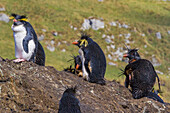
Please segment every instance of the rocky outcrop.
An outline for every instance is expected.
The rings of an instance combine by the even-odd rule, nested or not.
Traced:
[[[0,21],[3,21],[7,23],[9,22],[9,18],[6,14],[2,13],[0,13]]]
[[[23,112],[21,113],[28,112],[57,112],[59,107],[59,101],[66,87],[77,86],[77,91],[76,96],[80,102],[80,106],[82,113],[100,113],[123,112],[137,112],[135,113],[144,112],[142,113],[149,112],[170,112],[170,105],[164,105],[160,103],[153,100],[147,98],[137,99],[138,100],[133,99],[131,94],[128,89],[121,85],[115,81],[106,81],[106,85],[102,86],[94,83],[90,83],[77,76],[67,72],[62,71],[58,71],[54,68],[50,66],[39,66],[31,62],[14,63],[11,60],[0,58],[0,113],[9,112]]]

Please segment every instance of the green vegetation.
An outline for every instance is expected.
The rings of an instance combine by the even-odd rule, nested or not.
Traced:
[[[168,70],[170,66],[170,40],[170,36],[167,32],[170,28],[170,8],[168,2],[164,2],[153,0],[127,0],[129,1],[121,0],[104,0],[104,2],[98,2],[98,0],[32,0],[0,0],[0,6],[4,6],[6,9],[5,13],[9,15],[12,13],[27,15],[30,22],[36,31],[37,35],[44,34],[46,38],[40,43],[42,43],[46,53],[46,66],[54,66],[58,70],[62,70],[70,65],[72,63],[66,61],[70,60],[72,55],[77,55],[78,48],[70,43],[79,38],[80,29],[83,22],[85,18],[92,16],[98,18],[103,18],[105,24],[109,27],[95,31],[91,29],[86,31],[101,47],[104,51],[107,56],[109,52],[105,50],[107,45],[108,45],[102,37],[102,34],[111,35],[113,34],[115,37],[114,41],[116,46],[115,52],[118,47],[124,47],[124,43],[123,38],[118,37],[119,34],[129,33],[130,31],[131,35],[130,40],[135,41],[134,43],[130,43],[131,48],[138,48],[141,50],[139,52],[142,58],[151,59],[154,54],[156,58],[162,65],[154,68],[159,70],[166,75],[159,75],[163,85],[165,82],[165,86],[162,86],[163,91],[162,96],[166,102],[170,102],[170,94],[168,90],[170,88]],[[0,54],[3,58],[14,59],[14,45],[13,36],[11,28],[12,22],[6,23],[0,21]],[[107,66],[106,79],[112,80],[114,79],[118,81],[123,85],[123,77],[117,77],[122,72],[118,69],[125,67],[126,63],[120,61],[116,61],[117,66]],[[131,28],[126,29],[115,27],[110,27],[108,23],[112,21],[118,21],[121,23],[125,23],[131,26]],[[46,49],[47,45],[46,42],[50,41],[54,39],[56,48],[54,52],[50,52],[50,51]],[[160,32],[162,36],[162,39],[157,39],[155,35],[156,32]],[[56,37],[51,34],[55,31],[61,35]],[[59,46],[57,46],[57,42],[67,41],[67,44],[63,43]],[[71,25],[78,28],[78,30],[74,30],[70,28],[70,24]],[[48,32],[42,32],[42,29],[46,29]],[[60,51],[65,47],[66,52]],[[143,37],[140,35],[144,33],[146,35]],[[147,44],[147,48],[143,47]],[[107,58],[107,62],[111,61]]]

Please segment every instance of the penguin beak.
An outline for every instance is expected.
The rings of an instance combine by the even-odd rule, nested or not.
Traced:
[[[15,20],[14,18],[13,22],[17,22],[16,18]]]
[[[77,64],[76,66],[76,70],[77,69],[81,66]]]
[[[77,45],[78,43],[79,42],[74,42],[71,44]]]
[[[124,54],[123,57],[128,57],[128,54]]]

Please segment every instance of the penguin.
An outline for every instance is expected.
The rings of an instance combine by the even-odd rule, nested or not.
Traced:
[[[80,55],[76,55],[78,56],[74,56],[74,70],[75,70],[74,74],[76,74],[80,77],[84,76],[83,75],[82,70],[82,64]]]
[[[85,34],[82,34],[81,39],[78,41],[73,42],[73,44],[78,46],[79,48],[79,55],[81,60],[82,66],[83,78],[88,81],[92,83],[96,83],[98,84],[105,85],[104,74],[105,76],[106,66],[106,59],[104,54],[102,50],[98,44],[90,38],[91,37]]]
[[[73,74],[79,75],[77,76],[82,77],[82,69],[81,60],[79,55],[76,56],[73,56],[73,59],[70,59],[68,62],[73,60],[74,62],[74,68],[71,64],[68,68],[64,68],[64,70],[62,70]],[[72,67],[73,67],[73,68],[72,69]]]
[[[136,99],[142,98],[143,97],[147,97],[153,99],[162,103],[164,103],[162,99],[155,93],[152,92],[153,87],[156,81],[156,77],[158,81],[159,90],[161,90],[160,87],[160,83],[159,78],[152,64],[149,60],[143,59],[142,60],[138,52],[138,49],[128,49],[128,53],[123,55],[125,56],[123,57],[127,57],[129,60],[129,64],[125,67],[124,71],[125,77],[126,75],[125,86],[127,89],[129,85],[130,85],[133,98]]]
[[[39,65],[44,66],[45,64],[45,54],[44,50],[42,46],[39,42],[37,38],[37,36],[33,28],[29,22],[27,20],[26,16],[22,16],[15,14],[11,14],[11,18],[9,19],[13,19],[13,23],[11,27],[13,31],[14,40],[15,44],[15,57],[18,58],[14,60],[14,62],[31,61]]]
[[[81,113],[80,107],[80,103],[78,99],[75,97],[76,91],[76,87],[72,88],[67,88],[64,92],[62,98],[60,100],[59,104],[59,108],[58,113]]]

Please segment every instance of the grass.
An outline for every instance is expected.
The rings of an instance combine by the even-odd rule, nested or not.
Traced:
[[[109,53],[106,49],[107,45],[102,37],[102,34],[111,35],[115,35],[114,44],[116,48],[124,46],[124,38],[119,36],[119,34],[131,33],[130,41],[131,40],[136,42],[130,44],[131,48],[140,48],[139,52],[142,57],[150,60],[154,54],[156,58],[162,65],[155,68],[165,73],[164,75],[160,75],[161,81],[166,83],[166,85],[162,87],[164,93],[162,94],[165,101],[170,102],[170,94],[168,93],[169,85],[169,73],[168,69],[170,66],[170,45],[169,47],[170,40],[169,36],[167,32],[170,28],[170,8],[168,2],[164,2],[152,0],[127,0],[129,1],[121,0],[106,0],[103,2],[98,2],[98,0],[57,0],[17,0],[18,1],[10,0],[0,0],[0,6],[4,6],[6,9],[5,13],[9,15],[12,13],[23,14],[28,16],[29,21],[32,25],[38,35],[42,34],[45,35],[45,39],[41,43],[45,49],[46,57],[46,66],[54,66],[58,70],[63,70],[63,68],[68,67],[72,62],[67,62],[71,57],[73,55],[77,55],[78,48],[70,43],[79,38],[80,28],[85,18],[92,16],[98,18],[103,18],[105,24],[109,27],[95,31],[91,29],[86,31],[101,47],[107,56]],[[0,21],[0,56],[11,59],[15,58],[14,53],[14,43],[12,31],[10,27],[12,24],[12,22],[6,23]],[[125,67],[126,63],[120,61],[116,61],[117,66],[107,66],[106,79],[113,80],[118,80],[122,85],[125,77],[118,77],[120,72],[119,68]],[[119,21],[120,23],[124,23],[129,24],[132,28],[126,29],[115,27],[110,27],[108,23],[112,21]],[[55,41],[56,50],[53,53],[46,49],[47,45],[45,43],[51,40]],[[155,37],[155,32],[161,32],[162,38],[161,41]],[[53,30],[57,32],[61,35],[56,37],[52,35]],[[57,42],[67,41],[67,44],[63,43],[59,46],[57,46]],[[70,28],[70,24],[71,25],[78,28],[76,31]],[[48,32],[42,32],[42,29],[46,29]],[[145,33],[145,37],[143,37],[139,34]],[[66,52],[60,51],[65,47]],[[107,57],[107,62],[111,61]],[[147,48],[144,48],[144,45],[147,45]],[[114,52],[115,50],[111,50]]]

